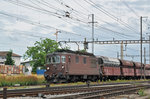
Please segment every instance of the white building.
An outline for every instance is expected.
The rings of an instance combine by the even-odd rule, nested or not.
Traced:
[[[25,66],[25,70],[24,74],[29,75],[33,74],[32,73],[32,67],[30,63],[32,61],[24,61],[26,62],[21,62],[21,65]]]
[[[0,65],[4,65],[5,64],[7,53],[10,51],[0,51]],[[20,65],[21,56],[17,54],[13,53],[12,54],[12,58],[15,62],[15,65],[18,65],[16,66]]]

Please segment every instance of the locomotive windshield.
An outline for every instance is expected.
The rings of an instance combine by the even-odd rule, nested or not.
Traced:
[[[59,55],[54,55],[56,56],[53,55],[51,56],[47,56],[47,59],[46,60],[47,64],[51,64],[60,63],[60,58],[61,58],[61,62],[64,63],[66,62],[66,56],[62,56],[60,57]]]
[[[58,63],[60,63],[60,56],[56,55],[58,56],[51,56],[47,57],[47,64]]]

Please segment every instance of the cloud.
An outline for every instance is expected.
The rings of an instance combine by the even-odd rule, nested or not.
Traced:
[[[91,30],[92,32],[91,24],[87,23],[92,21],[91,17],[88,18],[88,15],[94,13],[95,17],[94,18],[97,23],[95,29],[95,38],[102,41],[115,39],[115,40],[136,39],[140,39],[137,35],[133,30],[126,27],[119,22],[120,20],[126,23],[137,31],[139,31],[139,18],[126,6],[121,2],[124,0],[91,0],[97,5],[92,5],[88,3],[83,0],[78,1],[74,0],[73,1],[67,0],[62,0],[53,1],[53,0],[49,1],[45,0],[47,3],[40,1],[40,4],[37,0],[32,0],[32,2],[28,1],[21,1],[23,2],[32,5],[32,6],[42,8],[48,11],[43,11],[27,7],[20,6],[9,3],[10,2],[0,1],[0,9],[4,12],[10,13],[15,16],[23,18],[39,23],[39,25],[36,25],[29,24],[21,20],[17,20],[17,18],[7,17],[9,16],[0,15],[1,20],[0,21],[0,28],[7,30],[0,33],[3,37],[1,40],[2,43],[6,42],[13,43],[17,44],[13,46],[4,46],[3,49],[13,48],[14,52],[18,52],[18,54],[23,54],[25,51],[27,46],[32,46],[35,41],[39,40],[40,36],[52,38],[50,39],[55,39],[54,33],[56,32],[56,28],[58,29],[65,30],[58,34],[58,40],[67,40],[69,39],[74,40],[78,40],[76,41],[83,40],[87,36],[87,40],[91,40]],[[126,0],[124,1],[139,15],[145,16],[143,15],[150,16],[149,0]],[[95,54],[97,54],[116,57],[116,52],[120,50],[120,45],[95,45]],[[65,18],[65,11],[69,11],[71,18]],[[70,44],[71,48],[77,50],[77,45]],[[55,16],[54,17],[54,12],[55,13],[62,15],[61,19]],[[137,54],[132,50],[127,50],[126,54],[127,53],[132,54],[132,53]],[[108,15],[101,11],[100,7],[106,10]],[[119,19],[116,21],[112,18],[112,14]],[[88,24],[83,23],[74,19],[80,19]],[[103,29],[98,27],[101,26],[111,30]],[[66,7],[61,3],[61,1],[65,4],[70,6]],[[46,28],[42,28],[40,25],[44,24]],[[143,26],[144,33],[147,29]],[[123,34],[130,35],[132,36],[123,36]],[[99,9],[95,8],[95,6],[99,6]],[[119,35],[117,32],[123,33]],[[33,35],[39,36],[39,37],[34,37]],[[87,51],[91,52],[91,48]],[[81,49],[84,46],[81,44]],[[71,33],[64,32],[66,31],[71,32]],[[134,46],[133,46],[133,48],[139,48]],[[19,45],[23,45],[20,48]],[[43,3],[47,5],[46,7]],[[13,0],[11,1],[17,1]],[[91,45],[88,46],[91,47]]]
[[[10,30],[17,30],[24,31],[22,30],[31,31],[32,29],[32,28],[36,27],[34,26],[24,22],[18,21],[14,24],[13,23],[11,24],[6,26],[5,29]]]

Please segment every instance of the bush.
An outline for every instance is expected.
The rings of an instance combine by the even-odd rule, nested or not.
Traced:
[[[42,76],[38,77],[40,76],[31,75],[31,76],[20,75],[12,76],[4,76],[0,75],[0,87],[5,86],[12,86],[16,84],[20,84],[21,86],[26,85],[35,85],[44,83],[45,81],[44,77]]]
[[[138,91],[138,95],[143,96],[145,96],[144,90],[142,89],[141,89]]]

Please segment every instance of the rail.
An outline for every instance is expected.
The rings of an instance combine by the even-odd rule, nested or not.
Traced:
[[[100,84],[90,85],[89,87],[86,85],[69,86],[61,86],[57,87],[41,88],[37,88],[23,89],[9,90],[8,91],[5,87],[3,91],[0,91],[0,98],[2,98],[7,99],[3,97],[14,97],[29,96],[38,96],[40,94],[46,95],[47,94],[63,94],[70,93],[83,92],[87,92],[101,90],[104,88],[106,89],[104,90],[111,88],[113,88],[113,86],[111,87],[108,85],[117,85],[118,89],[121,85],[122,88],[122,84],[128,84],[141,83],[150,83],[150,81],[137,81],[139,82],[135,81],[137,82],[131,82],[115,83]],[[129,85],[126,85],[126,86],[127,87]]]

